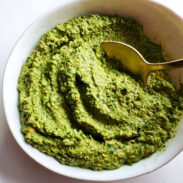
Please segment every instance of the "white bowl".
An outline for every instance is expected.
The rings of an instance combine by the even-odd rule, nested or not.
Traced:
[[[136,19],[144,25],[145,32],[153,39],[158,40],[163,46],[163,47],[169,54],[173,58],[178,58],[183,56],[182,50],[183,48],[183,22],[180,17],[165,7],[150,0],[76,0],[78,1],[68,0],[63,2],[60,6],[44,14],[27,29],[19,39],[9,57],[4,74],[3,93],[5,112],[10,129],[17,142],[24,151],[33,159],[45,167],[59,174],[79,179],[103,181],[116,180],[129,178],[150,172],[164,165],[176,156],[183,148],[183,119],[180,123],[176,137],[168,142],[166,151],[162,152],[158,152],[146,159],[140,161],[130,166],[126,165],[116,170],[100,171],[94,171],[60,164],[55,159],[40,152],[25,142],[23,136],[20,131],[20,123],[19,114],[17,106],[18,99],[17,84],[18,77],[20,73],[22,65],[37,43],[43,34],[56,25],[67,20],[80,15],[84,15],[94,13],[113,15],[118,15],[134,17]],[[183,72],[180,70],[175,70],[170,73],[174,81],[177,80],[183,76]]]

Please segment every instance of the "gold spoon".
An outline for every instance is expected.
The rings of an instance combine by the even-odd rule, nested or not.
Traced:
[[[119,61],[120,61],[124,69],[129,71],[134,74],[138,74],[141,78],[143,80],[144,88],[146,85],[148,76],[150,72],[155,71],[171,69],[183,67],[183,58],[181,59],[171,61],[160,63],[150,63],[146,61],[143,57],[136,49],[129,45],[125,43],[121,42],[114,41],[111,41],[107,42],[102,42],[100,45],[101,47],[106,53],[109,58],[114,58]]]

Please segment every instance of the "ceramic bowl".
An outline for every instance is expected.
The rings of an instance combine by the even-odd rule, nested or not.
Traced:
[[[17,106],[18,99],[17,84],[18,77],[20,73],[22,65],[35,47],[38,41],[42,36],[45,33],[56,25],[74,17],[96,13],[110,15],[117,15],[131,17],[135,18],[142,24],[147,35],[156,42],[161,43],[164,50],[172,58],[179,58],[183,55],[182,51],[183,47],[183,19],[167,8],[151,0],[81,0],[68,0],[62,2],[59,6],[47,12],[39,18],[32,24],[29,27],[22,35],[17,42],[9,57],[4,74],[3,89],[3,95],[5,111],[10,130],[20,147],[33,159],[45,167],[59,174],[75,178],[87,180],[104,181],[126,179],[148,173],[164,165],[176,156],[183,148],[183,120],[181,120],[176,136],[166,144],[167,148],[165,152],[158,152],[149,157],[138,162],[130,166],[126,165],[116,170],[96,171],[81,168],[77,167],[73,167],[61,164],[53,158],[42,153],[25,142],[22,134],[20,131],[20,123],[19,112]],[[170,72],[171,77],[175,82],[180,80],[183,76],[181,69],[177,69]]]

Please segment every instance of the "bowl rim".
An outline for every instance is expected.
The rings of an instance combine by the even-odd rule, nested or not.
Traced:
[[[6,61],[6,63],[4,69],[2,81],[2,89],[3,101],[4,111],[6,118],[7,123],[12,135],[19,146],[29,157],[47,169],[51,171],[60,175],[65,176],[70,178],[74,178],[79,180],[98,181],[108,181],[125,180],[135,178],[144,175],[148,174],[164,166],[174,159],[175,157],[181,153],[183,149],[178,152],[171,158],[158,167],[151,170],[147,170],[147,171],[143,173],[139,173],[136,175],[130,177],[124,178],[107,178],[99,179],[94,177],[92,178],[81,177],[80,175],[74,176],[73,176],[68,173],[64,173],[51,168],[46,166],[46,165],[37,159],[33,157],[32,156],[26,149],[25,147],[21,145],[21,144],[14,133],[12,127],[9,117],[10,113],[9,115],[7,111],[8,106],[6,103],[6,95],[5,84],[7,76],[7,71],[10,63],[9,61],[12,56],[15,49],[18,44],[29,29],[31,29],[32,26],[40,21],[45,17],[48,16],[55,11],[59,10],[60,8],[64,6],[68,6],[70,4],[77,2],[88,1],[86,0],[66,0],[68,1],[63,1],[58,4],[60,5],[54,6],[54,7],[47,10],[32,21],[32,23],[30,23],[20,35],[14,44],[12,48]],[[183,21],[183,16],[182,16],[174,11],[158,0],[147,0],[152,3],[163,8],[165,8],[173,14],[179,18]],[[143,0],[141,1],[147,1],[145,0]],[[106,171],[110,171],[112,170],[108,170]],[[68,166],[70,165],[65,165]]]

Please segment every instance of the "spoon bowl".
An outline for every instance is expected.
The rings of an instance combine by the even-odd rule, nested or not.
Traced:
[[[183,67],[183,58],[180,59],[167,62],[159,63],[150,63],[147,61],[145,59],[141,54],[140,52],[139,52],[133,47],[127,44],[122,42],[113,41],[109,41],[107,42],[102,42],[100,46],[105,52],[109,58],[114,58],[119,61],[120,61],[124,69],[130,71],[131,73],[139,75],[143,81],[143,85],[144,87],[146,86],[149,73],[153,71],[164,70],[178,68]]]

